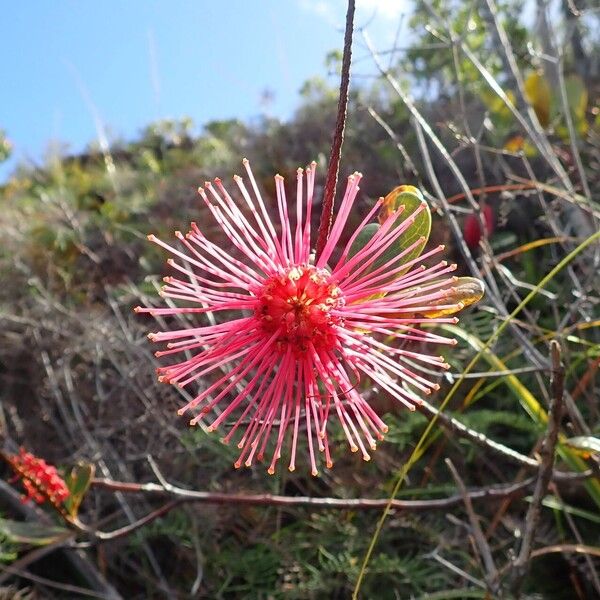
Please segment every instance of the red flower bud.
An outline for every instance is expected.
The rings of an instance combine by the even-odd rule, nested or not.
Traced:
[[[69,497],[70,493],[64,481],[60,476],[54,466],[48,464],[42,459],[37,457],[21,448],[19,454],[6,456],[6,458],[13,469],[21,480],[27,494],[23,497],[23,501],[32,500],[40,504],[47,500],[55,506],[62,504]]]
[[[463,235],[469,249],[473,250],[477,248],[482,234],[480,225],[476,215],[470,214],[465,218],[463,226]],[[493,211],[490,205],[486,204],[482,210],[482,217],[489,235],[494,231],[494,218]]]

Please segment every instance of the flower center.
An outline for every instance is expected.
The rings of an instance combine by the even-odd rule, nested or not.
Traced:
[[[269,278],[257,296],[258,301],[255,313],[265,331],[271,335],[277,330],[281,330],[281,335],[277,340],[281,350],[286,350],[289,343],[295,352],[305,352],[311,343],[317,350],[334,348],[337,340],[332,327],[341,322],[341,318],[331,314],[332,309],[343,306],[344,302],[341,291],[326,270],[304,265],[292,267],[283,273]]]

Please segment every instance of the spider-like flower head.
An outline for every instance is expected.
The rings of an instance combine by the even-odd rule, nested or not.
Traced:
[[[444,358],[422,352],[423,344],[455,344],[452,340],[418,327],[422,323],[455,323],[457,319],[448,315],[463,307],[456,299],[454,266],[442,261],[427,268],[422,261],[444,250],[441,245],[417,257],[426,237],[412,234],[411,226],[427,207],[424,201],[407,217],[403,215],[404,205],[387,207],[381,197],[341,248],[340,240],[359,189],[360,173],[351,175],[325,247],[316,260],[311,253],[311,216],[315,179],[315,163],[297,172],[295,218],[290,218],[283,177],[275,175],[278,228],[262,197],[247,160],[243,161],[251,189],[236,175],[237,202],[218,178],[198,191],[228,242],[210,239],[195,222],[186,235],[176,232],[181,247],[170,246],[151,234],[148,238],[174,256],[167,262],[178,275],[166,277],[162,295],[184,305],[165,308],[135,308],[155,316],[179,316],[183,328],[149,334],[151,341],[167,343],[156,355],[180,358],[158,369],[159,380],[194,390],[192,399],[178,411],[180,415],[193,410],[192,425],[209,418],[208,431],[226,427],[225,443],[237,436],[240,453],[236,468],[270,456],[268,471],[272,473],[284,453],[289,456],[288,468],[294,471],[299,440],[305,439],[313,475],[318,473],[316,456],[322,451],[326,466],[332,466],[328,437],[330,422],[337,419],[353,452],[360,451],[365,461],[388,430],[358,386],[362,379],[386,391],[412,411],[420,396],[440,387],[426,377],[430,368],[448,368]],[[368,225],[378,213],[380,225]],[[404,242],[396,252],[401,235]]]
[[[335,327],[343,321],[341,316],[332,314],[333,310],[343,307],[343,295],[328,271],[309,265],[291,267],[280,274],[271,276],[257,294],[258,302],[254,313],[267,335],[276,331],[280,333],[276,343],[282,354],[289,347],[295,355],[299,356],[310,351],[310,347],[321,350],[334,350],[337,339]]]

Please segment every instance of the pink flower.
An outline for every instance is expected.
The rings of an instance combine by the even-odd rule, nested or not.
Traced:
[[[440,387],[427,379],[425,370],[448,367],[442,357],[421,353],[420,347],[398,347],[397,341],[453,345],[455,341],[419,328],[419,323],[456,323],[455,317],[426,318],[423,313],[457,310],[461,305],[443,300],[450,295],[454,278],[448,275],[456,267],[443,261],[426,269],[420,262],[442,251],[441,245],[408,262],[405,257],[425,240],[420,237],[400,253],[380,258],[414,222],[414,217],[426,207],[424,202],[407,220],[397,223],[404,206],[390,212],[376,233],[355,255],[350,251],[358,235],[380,209],[384,199],[378,201],[341,250],[337,246],[358,192],[361,173],[350,176],[325,248],[316,261],[311,255],[311,215],[315,178],[315,163],[297,172],[295,218],[290,217],[282,176],[275,176],[279,221],[277,229],[263,200],[247,160],[243,161],[250,183],[249,189],[240,176],[233,177],[240,194],[236,202],[218,179],[198,191],[228,240],[227,244],[209,240],[195,222],[188,234],[174,233],[181,243],[180,250],[150,235],[149,240],[165,248],[173,257],[167,263],[180,275],[166,277],[162,295],[186,305],[180,308],[135,308],[155,316],[188,315],[199,320],[186,328],[149,334],[151,341],[168,343],[156,356],[177,356],[179,362],[158,368],[159,380],[183,387],[200,383],[200,392],[177,412],[195,411],[191,425],[210,416],[209,431],[227,427],[224,443],[237,436],[240,452],[235,468],[268,458],[271,475],[283,453],[289,449],[289,470],[295,470],[298,445],[303,437],[307,446],[313,475],[317,475],[317,450],[324,454],[326,467],[332,467],[328,434],[329,422],[337,419],[353,452],[360,451],[366,461],[388,429],[359,390],[359,382],[367,380],[383,389],[412,411],[420,396]],[[212,323],[201,318],[205,313],[213,313]]]

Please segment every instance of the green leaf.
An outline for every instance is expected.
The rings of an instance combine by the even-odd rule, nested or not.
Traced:
[[[23,522],[0,518],[0,531],[12,542],[39,546],[48,545],[68,536],[71,532],[67,529],[62,527],[44,525],[33,522]]]
[[[348,255],[350,259],[353,256],[360,250],[366,246],[366,245],[372,238],[380,228],[379,224],[374,223],[370,223],[363,228],[356,238],[351,246]]]
[[[600,523],[600,517],[597,512],[594,512],[572,506],[564,503],[554,496],[546,496],[542,501],[543,506],[556,510],[563,511],[566,513],[571,514],[595,523]],[[532,497],[528,496],[524,500],[531,502]]]
[[[375,261],[370,270],[375,270],[405,250],[420,238],[424,238],[415,248],[404,256],[397,266],[404,264],[416,258],[422,253],[431,232],[431,214],[429,208],[426,204],[426,208],[414,218],[414,222],[398,239],[394,244]],[[417,188],[407,185],[397,187],[386,196],[378,217],[380,223],[384,222],[391,212],[403,205],[405,208],[395,222],[394,227],[398,226],[407,220],[424,202],[423,196]],[[380,225],[372,223],[364,227],[351,246],[349,253],[350,257],[354,255],[368,243],[379,229]],[[403,269],[394,276],[399,277],[407,271]]]
[[[415,217],[414,224],[403,233],[397,241],[395,247],[390,249],[389,255],[381,264],[392,258],[394,250],[398,254],[422,237],[423,241],[402,259],[403,264],[417,258],[422,252],[430,236],[432,223],[431,212],[427,204],[424,209]],[[425,203],[423,195],[416,187],[408,185],[401,185],[392,190],[385,198],[379,217],[381,224],[393,210],[397,210],[400,206],[404,206],[404,210],[395,223],[395,228],[410,218],[421,205]],[[382,256],[386,257],[387,252]]]
[[[65,502],[65,506],[69,515],[73,517],[77,515],[79,507],[90,485],[92,479],[95,473],[95,465],[88,463],[80,463],[72,469],[69,475],[65,478],[65,482],[71,494]]]
[[[586,454],[596,453],[600,454],[600,438],[592,436],[577,436],[565,440],[564,444],[569,446],[577,450],[581,450]]]
[[[587,133],[588,125],[586,114],[588,103],[588,91],[582,79],[576,75],[572,75],[565,79],[565,88],[569,110],[570,110],[574,126],[578,134],[583,136]],[[557,134],[566,140],[570,134],[564,122],[556,127]],[[562,114],[562,106],[557,98],[557,105],[559,114]]]

